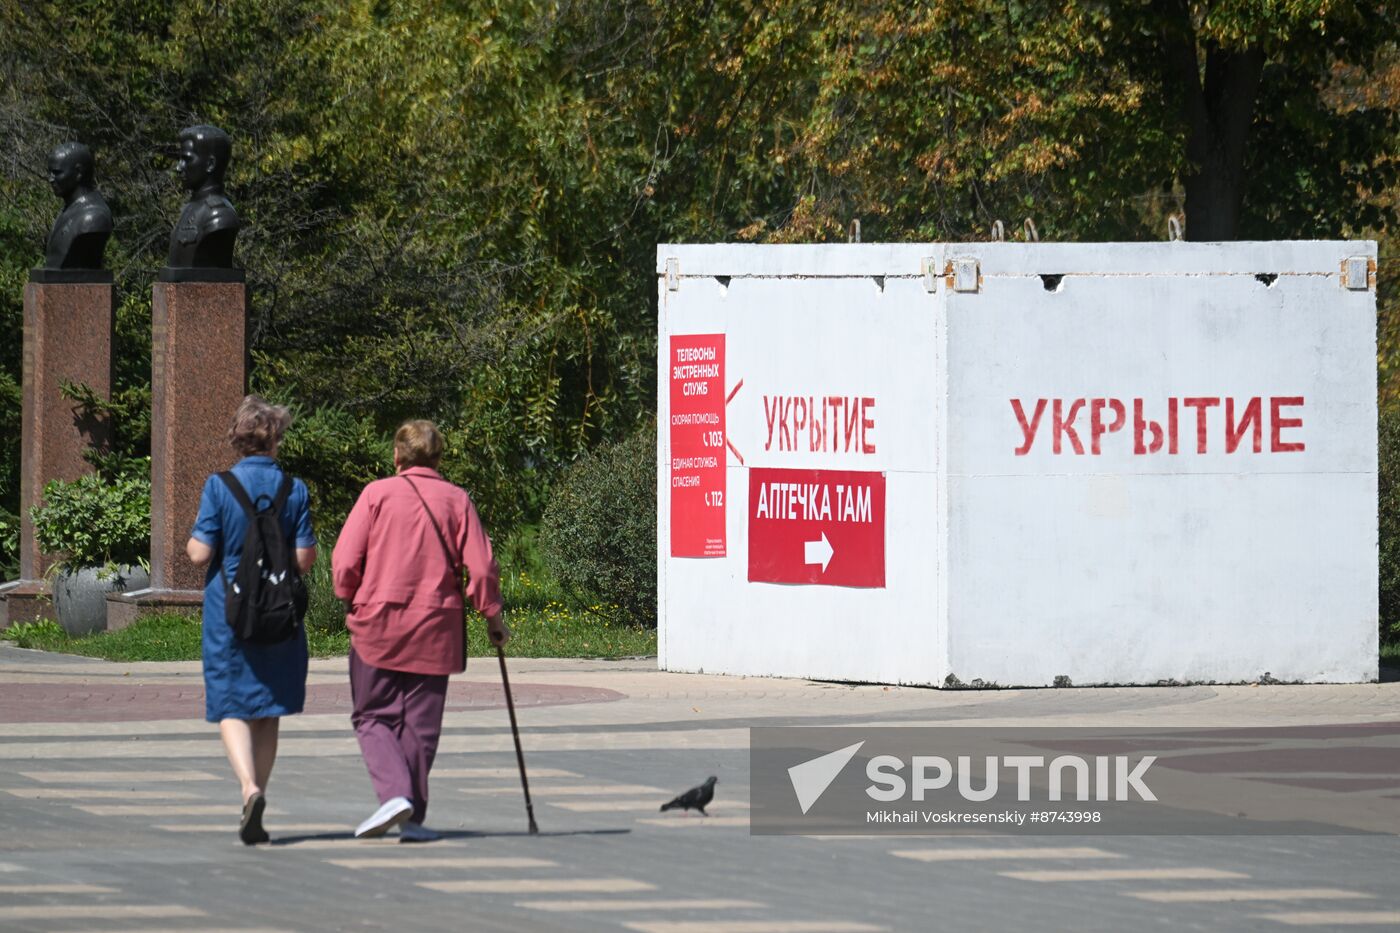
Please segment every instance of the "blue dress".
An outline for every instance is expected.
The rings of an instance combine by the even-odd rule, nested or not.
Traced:
[[[207,720],[214,723],[224,719],[250,720],[300,713],[304,705],[308,658],[304,629],[287,642],[271,645],[248,644],[237,639],[225,619],[223,570],[231,580],[238,568],[247,521],[241,507],[219,477],[210,475],[204,486],[192,537],[214,549],[215,557],[209,564],[204,591],[202,641]],[[282,529],[297,548],[309,548],[317,544],[311,526],[308,491],[303,481],[296,479],[281,515]],[[282,481],[282,470],[271,457],[250,455],[231,469],[255,503],[260,495],[274,497]]]

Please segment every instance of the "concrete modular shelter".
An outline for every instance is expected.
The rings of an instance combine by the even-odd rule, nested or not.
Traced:
[[[1018,686],[1252,681],[1353,682],[1377,678],[1376,246],[1370,242],[1141,243],[1135,244],[662,245],[658,247],[658,511],[659,652],[662,669],[909,684]]]

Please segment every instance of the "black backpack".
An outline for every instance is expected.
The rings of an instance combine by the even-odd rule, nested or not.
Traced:
[[[239,640],[257,644],[281,643],[296,635],[302,624],[308,604],[308,593],[297,566],[293,549],[283,532],[280,517],[293,485],[292,477],[285,475],[274,499],[260,494],[256,506],[233,473],[226,471],[218,474],[242,508],[248,520],[239,566],[232,582],[224,572],[226,620]]]

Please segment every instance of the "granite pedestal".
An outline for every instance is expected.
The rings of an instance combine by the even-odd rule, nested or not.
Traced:
[[[83,456],[88,447],[107,443],[107,424],[78,411],[74,402],[61,395],[63,383],[84,383],[105,399],[111,396],[115,292],[111,273],[98,270],[35,270],[24,290],[23,311],[20,520],[20,578],[0,586],[0,630],[12,623],[53,616],[45,573],[53,559],[39,548],[28,510],[42,501],[44,483],[54,479],[71,481],[92,470]]]
[[[198,509],[203,484],[210,474],[226,469],[236,460],[225,435],[234,413],[246,392],[246,287],[242,281],[229,281],[230,270],[212,270],[206,281],[200,281],[194,270],[165,271],[153,287],[152,406],[152,525],[150,589],[108,596],[108,630],[119,629],[145,615],[173,612],[195,612],[200,608],[205,571],[189,562],[184,550]]]

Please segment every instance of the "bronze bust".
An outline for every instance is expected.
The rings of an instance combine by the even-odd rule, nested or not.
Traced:
[[[48,180],[54,194],[62,198],[65,206],[54,222],[46,244],[45,270],[101,270],[106,245],[113,228],[113,218],[109,207],[94,185],[94,157],[88,146],[69,141],[58,146],[50,153],[48,160]]]
[[[197,125],[185,129],[179,134],[180,152],[176,170],[190,196],[172,233],[167,266],[173,269],[231,269],[235,239],[241,223],[224,190],[224,180],[231,151],[231,138],[223,131],[213,126]]]

